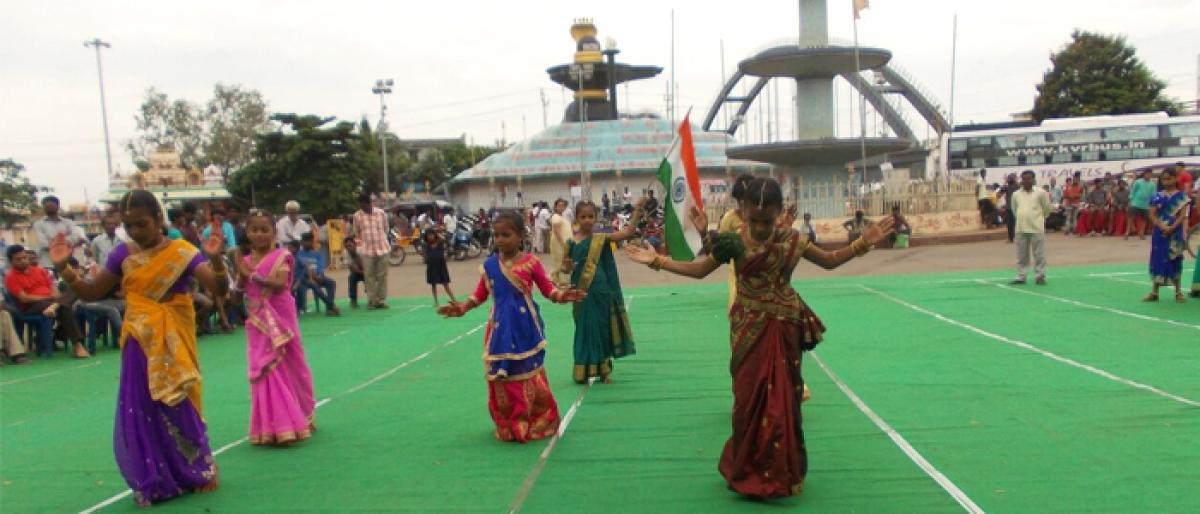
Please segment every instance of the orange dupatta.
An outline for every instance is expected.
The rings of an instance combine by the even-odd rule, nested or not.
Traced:
[[[187,241],[175,240],[158,249],[140,250],[130,244],[131,253],[122,263],[122,285],[126,293],[127,308],[120,339],[122,349],[130,336],[136,340],[146,357],[150,394],[152,399],[170,406],[176,405],[186,398],[190,400],[197,413],[202,415],[202,388],[196,349],[195,316],[191,294],[175,294],[168,297],[170,290],[199,251]]]

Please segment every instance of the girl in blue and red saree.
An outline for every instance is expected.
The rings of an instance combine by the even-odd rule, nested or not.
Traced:
[[[84,279],[65,266],[72,250],[61,237],[51,245],[51,257],[67,285],[83,300],[101,299],[120,282],[128,301],[119,342],[122,348],[120,378],[114,434],[114,450],[119,469],[140,505],[163,501],[188,492],[204,492],[216,489],[218,474],[206,432],[202,406],[202,384],[197,355],[195,317],[190,284],[197,279],[203,288],[223,295],[228,282],[221,238],[214,234],[204,244],[204,256],[188,241],[167,239],[162,209],[154,195],[142,189],[128,192],[120,203],[122,220],[132,242],[119,244],[93,279]]]
[[[634,261],[685,276],[702,279],[727,262],[737,271],[737,295],[729,314],[734,405],[732,419],[733,434],[725,445],[718,468],[731,489],[745,496],[757,498],[783,497],[801,493],[807,469],[800,405],[804,383],[800,373],[801,352],[813,349],[822,339],[825,327],[792,287],[789,279],[801,258],[830,270],[868,251],[871,246],[887,238],[895,221],[890,217],[864,228],[863,235],[846,247],[833,252],[824,251],[790,226],[779,226],[778,219],[784,212],[781,189],[775,180],[759,178],[747,185],[741,216],[744,221],[738,232],[718,234],[708,257],[690,262],[677,262],[649,250],[627,244],[626,251]],[[700,230],[708,226],[704,212],[693,210],[693,221]]]
[[[582,301],[587,293],[574,289],[562,290],[555,288],[538,258],[520,250],[525,236],[525,225],[518,214],[504,212],[493,223],[493,235],[498,252],[485,259],[482,275],[475,291],[464,303],[455,303],[439,307],[437,312],[447,317],[458,317],[487,300],[489,296],[494,297],[485,332],[483,360],[488,387],[488,406],[495,425],[495,438],[504,441],[526,442],[548,437],[556,433],[559,425],[558,409],[550,389],[543,366],[546,343],[543,321],[532,294],[535,287],[547,298],[557,303]]]
[[[1185,192],[1178,190],[1176,169],[1165,169],[1160,176],[1161,191],[1154,194],[1150,203],[1150,220],[1154,227],[1153,231],[1149,267],[1152,283],[1152,292],[1145,297],[1143,301],[1157,301],[1159,297],[1159,287],[1173,285],[1177,303],[1186,301],[1181,289],[1181,277],[1184,254],[1189,252],[1186,224],[1189,216],[1189,208],[1191,200]]]

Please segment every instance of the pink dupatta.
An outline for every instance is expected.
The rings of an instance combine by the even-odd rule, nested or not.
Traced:
[[[245,298],[248,314],[246,330],[248,343],[247,355],[249,381],[254,382],[260,379],[278,364],[285,354],[289,343],[297,339],[297,322],[294,296],[290,295],[294,257],[285,249],[280,248],[265,256],[254,270],[257,275],[271,276],[282,267],[287,269],[287,287],[277,292],[252,281],[246,281]],[[252,256],[244,256],[246,263],[252,265]]]

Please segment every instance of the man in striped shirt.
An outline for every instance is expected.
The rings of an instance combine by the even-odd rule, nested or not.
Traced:
[[[390,250],[390,246],[387,235],[388,225],[388,217],[385,211],[374,207],[369,193],[364,192],[357,197],[360,208],[353,216],[353,224],[355,232],[355,241],[362,260],[369,309],[382,309],[388,307],[385,301],[387,290],[388,267],[387,256]]]

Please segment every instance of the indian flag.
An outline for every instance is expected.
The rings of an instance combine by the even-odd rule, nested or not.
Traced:
[[[689,116],[685,116],[677,131],[675,138],[657,173],[658,179],[667,193],[663,197],[665,225],[665,240],[671,259],[683,261],[692,261],[700,251],[702,246],[701,234],[697,230],[691,220],[691,211],[693,207],[703,208],[698,171],[695,156]]]

